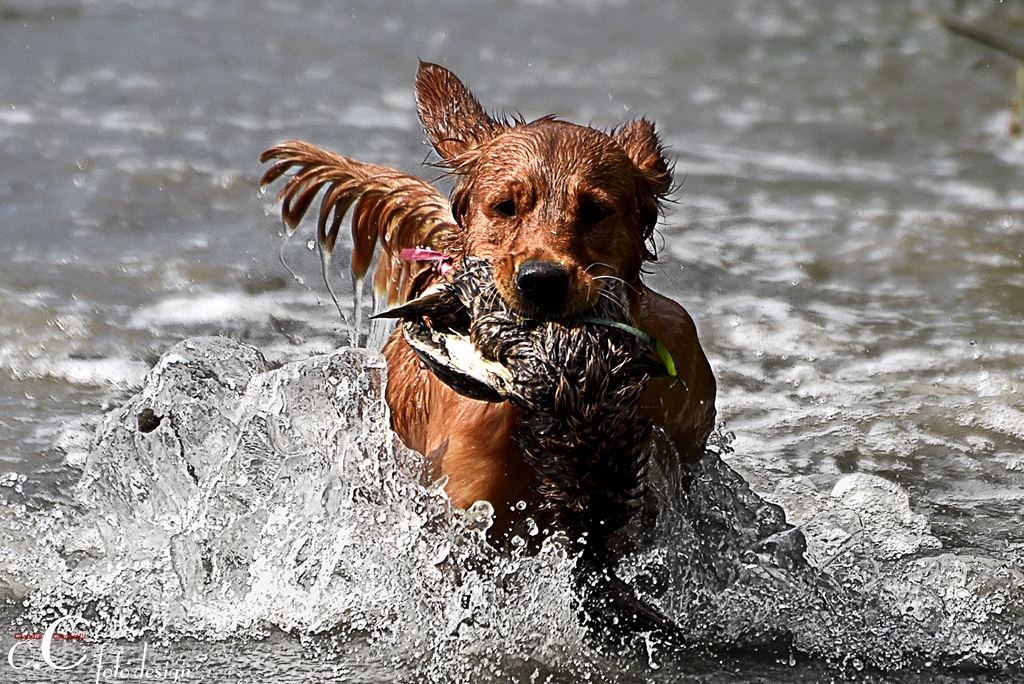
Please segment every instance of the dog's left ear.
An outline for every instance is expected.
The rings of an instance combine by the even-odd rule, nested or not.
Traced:
[[[670,166],[664,155],[663,147],[652,123],[642,118],[625,125],[614,132],[612,137],[625,151],[647,180],[654,195],[659,198],[666,196],[671,190],[672,174]]]
[[[488,116],[479,102],[469,89],[449,70],[439,65],[420,61],[415,86],[417,109],[427,137],[443,160],[450,161],[495,137],[503,126]]]

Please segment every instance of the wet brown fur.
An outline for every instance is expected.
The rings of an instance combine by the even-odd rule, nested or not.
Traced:
[[[488,116],[471,92],[446,68],[422,62],[415,82],[418,110],[428,139],[457,180],[450,202],[423,180],[394,170],[354,161],[293,140],[265,151],[260,161],[276,161],[263,176],[262,186],[297,168],[280,194],[286,223],[293,231],[319,192],[324,191],[318,223],[319,245],[329,257],[345,214],[351,207],[354,244],[352,270],[357,281],[366,275],[378,241],[382,244],[374,275],[375,291],[393,304],[417,295],[431,282],[432,264],[400,260],[402,248],[428,247],[453,256],[472,255],[492,262],[497,290],[512,309],[523,314],[567,318],[592,307],[599,295],[601,277],[624,280],[632,319],[667,348],[676,363],[677,379],[652,379],[640,399],[640,414],[665,430],[684,460],[698,459],[714,424],[715,381],[690,317],[681,306],[647,288],[641,280],[641,265],[655,256],[648,246],[658,215],[660,202],[671,190],[672,174],[652,124],[642,118],[609,133],[548,117],[532,122],[506,121]],[[430,373],[396,330],[383,349],[389,364],[388,402],[392,413],[392,427],[410,447],[440,460],[440,469],[448,478],[447,491],[455,505],[465,508],[481,498],[492,502],[497,513],[495,533],[507,532],[517,520],[535,513],[543,501],[536,472],[524,459],[518,440],[520,410],[511,404],[479,401],[460,396]],[[529,261],[559,264],[569,274],[569,288],[557,311],[540,311],[515,287],[518,270]],[[519,501],[529,504],[523,512],[516,508]]]

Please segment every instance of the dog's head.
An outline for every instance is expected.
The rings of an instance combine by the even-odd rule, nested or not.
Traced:
[[[421,63],[416,83],[417,109],[429,140],[458,180],[452,195],[452,213],[465,234],[465,253],[491,261],[497,290],[512,309],[525,315],[555,318],[572,316],[595,305],[600,289],[600,278],[615,277],[631,284],[638,278],[643,261],[655,259],[647,245],[659,215],[659,202],[670,190],[673,177],[652,124],[642,118],[609,133],[547,117],[529,123],[518,121],[511,123],[488,116],[472,93],[453,73],[438,65]]]

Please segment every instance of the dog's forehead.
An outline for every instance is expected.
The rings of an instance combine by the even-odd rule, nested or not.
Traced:
[[[485,144],[477,161],[477,180],[487,178],[487,183],[496,187],[503,183],[518,184],[526,180],[537,187],[546,186],[556,191],[556,195],[573,195],[585,187],[603,187],[613,195],[633,193],[639,172],[622,146],[606,133],[598,129],[562,121],[546,119],[509,128]]]
[[[613,138],[603,131],[590,127],[550,118],[545,118],[537,121],[518,125],[505,131],[491,140],[483,151],[482,160],[503,166],[519,166],[536,162],[566,162],[581,170],[604,164],[619,164],[630,161],[628,156]]]

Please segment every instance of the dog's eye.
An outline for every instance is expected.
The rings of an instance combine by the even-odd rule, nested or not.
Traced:
[[[510,199],[504,200],[494,205],[494,210],[499,214],[505,218],[512,219],[516,217],[516,206],[513,200]]]
[[[586,201],[580,207],[578,213],[578,217],[581,222],[586,225],[593,225],[598,223],[608,216],[609,211],[600,204],[593,201]]]

